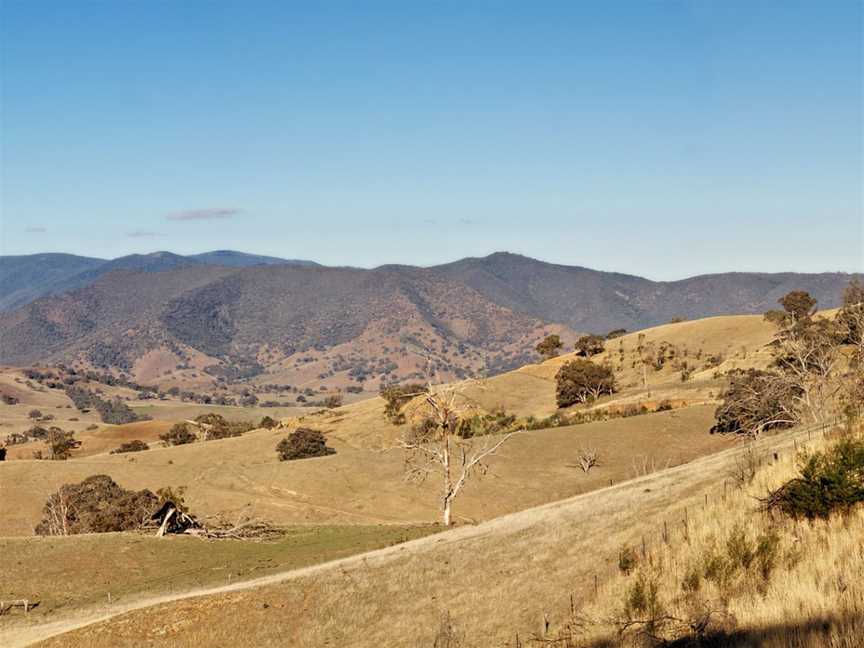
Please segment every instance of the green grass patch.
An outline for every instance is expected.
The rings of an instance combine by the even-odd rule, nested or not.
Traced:
[[[198,587],[221,585],[324,562],[400,543],[427,535],[438,530],[435,526],[370,525],[366,526],[340,526],[290,527],[280,539],[270,542],[255,542],[235,540],[209,541],[187,536],[171,536],[160,538],[131,533],[112,533],[57,537],[0,538],[0,599],[25,598],[41,602],[33,613],[46,616],[98,603],[125,600],[139,596],[186,590]]]

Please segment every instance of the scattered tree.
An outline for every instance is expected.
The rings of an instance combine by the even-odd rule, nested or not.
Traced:
[[[599,365],[589,360],[578,359],[566,363],[561,367],[556,375],[556,398],[558,406],[563,408],[578,403],[585,403],[595,400],[604,394],[613,394],[616,390],[613,371],[608,367]]]
[[[777,301],[779,302],[786,313],[793,323],[803,322],[810,319],[815,312],[815,308],[817,300],[805,291],[792,291]]]
[[[765,317],[778,327],[773,344],[774,359],[770,371],[750,370],[732,372],[729,386],[722,396],[723,401],[716,411],[716,423],[711,432],[733,432],[754,436],[772,428],[789,427],[805,419],[815,423],[823,420],[832,406],[842,387],[838,371],[840,357],[838,343],[842,336],[838,332],[839,324],[826,319],[813,319],[816,300],[804,291],[792,291],[779,300],[785,311],[770,311]]]
[[[587,335],[579,338],[575,345],[575,350],[577,351],[577,355],[588,357],[602,353],[604,350],[604,338],[597,335]]]
[[[276,449],[280,461],[287,461],[331,455],[336,452],[333,448],[327,447],[324,435],[318,430],[300,427],[277,444]]]
[[[34,458],[38,459],[59,460],[67,460],[71,455],[71,451],[81,446],[81,441],[74,438],[74,432],[67,432],[53,426],[46,434],[45,438],[46,450],[34,452]]]
[[[190,430],[190,425],[184,421],[173,425],[171,429],[166,433],[161,434],[159,437],[164,446],[174,446],[192,443],[198,440],[197,435]]]
[[[517,432],[508,433],[497,439],[484,436],[482,440],[461,438],[458,433],[462,424],[463,417],[456,405],[457,392],[452,389],[441,393],[426,392],[426,403],[429,407],[429,413],[423,421],[406,432],[400,444],[405,451],[405,476],[407,481],[422,482],[432,473],[438,473],[441,479],[441,497],[442,521],[445,527],[451,524],[453,502],[474,473],[482,475],[487,472],[486,460]]]
[[[36,420],[42,418],[43,415],[41,411],[37,409],[33,409],[29,411],[28,416],[31,419]]]
[[[535,348],[537,352],[545,360],[547,360],[558,356],[560,351],[563,347],[563,344],[560,339],[560,336],[556,334],[551,334],[542,340]]]
[[[610,340],[618,338],[623,336],[627,333],[627,329],[620,328],[619,329],[615,329],[606,334],[606,340]]]

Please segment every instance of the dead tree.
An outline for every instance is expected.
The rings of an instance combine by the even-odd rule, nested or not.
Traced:
[[[473,474],[484,475],[488,469],[486,460],[514,435],[522,431],[508,433],[497,439],[490,436],[468,439],[461,438],[457,433],[461,417],[457,403],[458,393],[453,389],[436,392],[431,389],[423,395],[430,411],[420,424],[412,427],[404,436],[399,445],[405,452],[405,479],[416,483],[423,482],[430,474],[437,473],[441,480],[441,503],[443,524],[448,527],[451,523],[453,502]]]
[[[578,457],[578,467],[587,475],[593,467],[598,464],[599,454],[597,450],[592,448],[588,448],[586,449],[580,449]]]

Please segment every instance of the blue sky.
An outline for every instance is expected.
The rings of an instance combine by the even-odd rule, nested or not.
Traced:
[[[106,257],[164,249],[187,253],[223,248],[364,267],[391,262],[429,264],[506,249],[553,261],[666,279],[727,270],[861,271],[864,266],[864,133],[862,125],[862,4],[857,1],[807,2],[345,2],[3,1],[0,5],[2,180],[0,251],[5,254],[59,251]]]

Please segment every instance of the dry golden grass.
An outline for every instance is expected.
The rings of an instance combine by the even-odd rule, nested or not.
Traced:
[[[29,535],[38,522],[46,498],[63,484],[77,482],[93,474],[109,474],[124,488],[155,490],[164,486],[187,486],[186,498],[194,512],[202,515],[247,513],[283,524],[334,524],[427,523],[439,520],[437,482],[431,479],[421,486],[404,483],[402,450],[383,452],[352,447],[333,434],[328,441],[338,451],[334,456],[280,463],[274,449],[287,430],[257,430],[240,437],[121,455],[104,454],[65,461],[9,461],[0,463],[1,508],[0,535]],[[490,462],[491,474],[469,485],[454,507],[457,521],[483,520],[587,491],[630,478],[646,464],[657,468],[679,464],[730,446],[730,440],[706,434],[712,420],[712,407],[697,407],[643,416],[526,433],[512,438]],[[602,463],[587,476],[572,466],[583,445],[599,448]]]
[[[75,438],[81,442],[81,446],[72,451],[72,457],[78,458],[107,453],[119,447],[122,443],[137,439],[148,443],[151,447],[158,446],[160,434],[167,432],[172,426],[171,422],[163,421],[142,421],[120,425],[102,425],[94,430],[86,430],[76,433]],[[32,459],[34,451],[44,450],[46,446],[43,441],[34,441],[23,444],[9,446],[7,460],[13,460]]]
[[[662,623],[652,633],[670,640],[696,637],[689,624],[712,611],[708,628],[716,633],[712,646],[734,646],[854,648],[864,643],[864,508],[859,507],[847,516],[838,515],[826,521],[798,522],[782,516],[758,512],[758,498],[797,475],[798,458],[789,452],[775,462],[770,455],[759,456],[767,463],[757,471],[754,481],[703,508],[691,511],[687,526],[674,528],[666,542],[653,543],[644,556],[636,546],[637,568],[628,575],[620,573],[603,584],[573,615],[559,613],[558,626],[538,635],[550,640],[568,638],[560,644],[566,648],[641,643],[646,625],[637,623],[622,633],[622,623],[632,619],[660,618]],[[728,566],[731,556],[747,555],[774,535],[778,541],[775,549],[764,554],[773,557],[773,567],[765,574],[757,555],[747,567],[739,566],[732,574],[718,570],[723,576],[706,577],[712,560],[722,559]],[[657,590],[658,610],[627,613],[626,604],[640,582]],[[819,435],[811,442],[801,441],[805,451],[823,450],[833,440]]]
[[[523,637],[541,629],[545,613],[553,625],[564,620],[571,592],[589,599],[595,576],[601,584],[616,577],[617,552],[621,544],[645,542],[655,552],[665,522],[672,528],[683,519],[685,507],[692,522],[709,494],[704,519],[712,519],[712,507],[722,500],[724,476],[734,467],[744,448],[734,448],[659,473],[585,495],[426,538],[309,573],[286,574],[284,582],[246,591],[221,592],[139,610],[60,636],[44,645],[109,647],[149,645],[192,646],[432,646],[442,614],[447,610],[473,646],[511,645],[517,632]],[[807,439],[806,432],[796,431],[758,441],[755,447],[764,453],[779,452],[787,464],[794,444]]]

